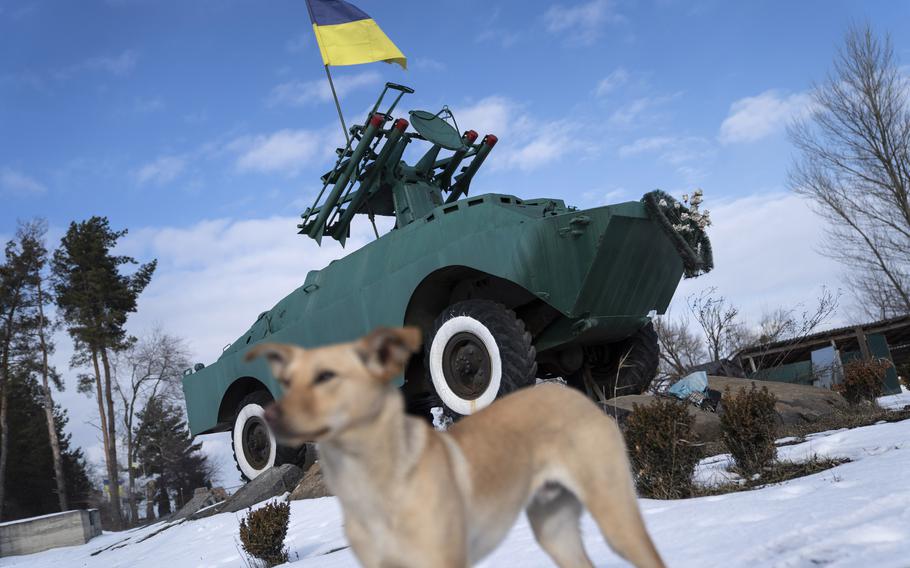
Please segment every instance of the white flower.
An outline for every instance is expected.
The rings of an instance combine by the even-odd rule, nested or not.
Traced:
[[[661,199],[659,202],[659,206],[663,207],[667,207],[667,202],[665,199]]]

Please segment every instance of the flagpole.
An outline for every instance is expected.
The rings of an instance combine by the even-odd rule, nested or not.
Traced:
[[[328,80],[342,127],[344,136],[346,141],[346,145],[350,145],[350,140],[347,128],[343,116],[342,111],[329,68],[329,65],[324,65]]]

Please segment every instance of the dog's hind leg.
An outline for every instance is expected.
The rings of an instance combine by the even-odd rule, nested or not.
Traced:
[[[578,494],[597,523],[603,535],[614,551],[638,568],[664,568],[663,563],[646,529],[639,508],[633,480],[627,460],[596,451],[598,446],[592,446],[587,454],[587,462],[575,471],[574,480],[577,484]],[[625,453],[625,446],[618,430],[614,426],[601,432],[602,437],[612,437],[612,443]]]
[[[579,523],[583,507],[575,495],[560,485],[548,484],[540,490],[527,507],[526,512],[537,541],[560,568],[593,567],[583,547]]]

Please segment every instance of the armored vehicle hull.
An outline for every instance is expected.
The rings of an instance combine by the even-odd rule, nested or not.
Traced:
[[[303,284],[267,311],[211,365],[186,374],[183,383],[192,434],[232,430],[237,467],[249,479],[275,463],[302,459],[299,450],[277,446],[262,417],[263,407],[281,392],[264,361],[245,362],[244,355],[252,345],[264,341],[289,343],[307,347],[353,340],[380,326],[418,325],[425,333],[425,353],[412,359],[399,381],[411,411],[426,414],[435,406],[454,418],[476,411],[504,393],[534,383],[537,378],[560,377],[599,400],[644,390],[655,376],[658,360],[657,341],[649,318],[665,311],[684,272],[691,272],[693,262],[678,222],[686,209],[664,194],[636,201],[577,211],[558,199],[523,200],[512,195],[492,194],[466,197],[469,180],[497,140],[489,134],[477,145],[474,131],[447,136],[445,148],[455,148],[454,158],[438,161],[439,143],[413,168],[396,159],[410,138],[432,141],[448,126],[430,113],[415,114],[424,134],[404,134],[409,123],[399,118],[389,130],[382,130],[390,112],[372,115],[364,126],[351,129],[358,146],[340,150],[337,167],[323,177],[326,186],[336,185],[325,204],[306,210],[300,232],[320,241],[324,233],[344,242],[353,212],[396,214],[396,228],[321,270],[308,272]],[[453,182],[452,173],[466,156],[475,159]],[[360,192],[351,192],[349,179],[361,182]],[[361,170],[357,164],[362,160],[375,160]],[[384,149],[377,148],[384,135],[388,141]],[[441,198],[441,191],[451,191],[448,201]]]

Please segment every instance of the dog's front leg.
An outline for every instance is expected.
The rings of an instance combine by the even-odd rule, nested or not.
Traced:
[[[420,543],[412,543],[411,548],[404,548],[408,545],[402,545],[402,549],[396,552],[397,561],[383,566],[394,566],[398,568],[423,568],[427,567],[442,568],[469,568],[465,551],[449,546],[440,546],[431,550],[426,547],[420,548]]]
[[[382,541],[369,533],[366,527],[355,521],[345,521],[345,533],[353,551],[359,563],[365,568],[381,568],[386,565],[383,561]]]

